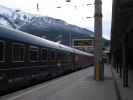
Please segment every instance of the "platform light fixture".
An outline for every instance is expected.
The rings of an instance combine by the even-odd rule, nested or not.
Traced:
[[[71,0],[66,0],[66,2],[71,2]]]
[[[95,17],[91,17],[87,16],[86,19],[94,18]]]
[[[61,8],[61,6],[57,6],[56,8]]]
[[[85,4],[88,6],[92,5],[94,4]]]

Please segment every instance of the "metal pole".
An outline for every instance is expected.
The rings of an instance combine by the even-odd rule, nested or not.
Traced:
[[[39,11],[39,3],[37,3],[37,9],[36,7],[38,13]]]
[[[72,35],[70,31],[69,33],[69,44],[71,48],[72,46],[72,36],[70,35]]]
[[[98,80],[103,80],[104,72],[104,70],[102,62],[102,1],[100,0],[95,0],[95,21],[94,26],[95,30],[94,28],[95,36],[95,79]]]
[[[126,52],[127,53],[126,49],[126,45],[125,41],[126,43],[125,37],[123,41],[123,45],[122,48],[123,46],[122,51],[122,59],[123,73],[123,87],[128,87],[128,67],[127,69],[128,65],[126,60],[128,59],[126,58],[127,56]]]

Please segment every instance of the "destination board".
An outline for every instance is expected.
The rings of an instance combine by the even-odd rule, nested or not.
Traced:
[[[95,45],[94,44],[94,40],[92,39],[74,39],[73,42],[73,46],[76,47],[85,47],[83,46],[88,47]]]

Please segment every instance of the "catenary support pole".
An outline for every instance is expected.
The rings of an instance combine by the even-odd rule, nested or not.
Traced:
[[[104,78],[104,69],[102,61],[102,1],[100,0],[95,0],[95,21],[94,25],[95,39],[95,79],[98,80],[103,80]]]

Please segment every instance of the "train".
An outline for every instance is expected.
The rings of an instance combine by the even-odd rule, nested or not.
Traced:
[[[5,27],[4,26],[0,26],[0,95],[10,93],[29,86],[55,78],[75,71],[82,69],[94,64],[94,56],[93,54],[84,52],[77,49],[54,42],[34,35],[14,29]]]

